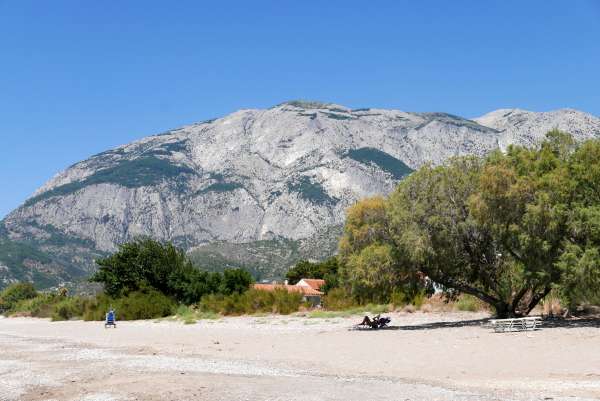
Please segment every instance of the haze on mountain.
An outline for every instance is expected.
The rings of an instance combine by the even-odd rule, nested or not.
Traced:
[[[576,110],[564,109],[548,112],[534,112],[517,109],[501,109],[472,120],[445,113],[417,113],[380,109],[350,109],[341,105],[301,101],[291,101],[266,109],[241,110],[219,119],[197,123],[152,136],[101,153],[73,165],[50,180],[0,223],[0,287],[16,280],[31,280],[44,288],[84,280],[94,269],[94,259],[116,250],[118,245],[142,235],[171,242],[187,250],[199,266],[215,270],[231,267],[246,267],[260,279],[280,278],[288,268],[300,259],[322,259],[334,254],[347,207],[363,197],[389,194],[399,180],[426,163],[439,164],[453,156],[472,155],[482,156],[498,148],[504,150],[511,144],[534,146],[553,127],[568,132],[578,141],[600,137],[600,118]]]

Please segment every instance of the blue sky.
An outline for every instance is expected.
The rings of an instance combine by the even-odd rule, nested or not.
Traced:
[[[138,138],[245,108],[268,107],[292,98],[334,102],[351,107],[381,107],[415,111],[445,111],[470,118],[498,108],[517,107],[538,111],[569,107],[600,115],[600,0],[556,1],[549,0],[509,1],[293,1],[129,1],[109,2],[0,0],[0,218],[24,201],[38,187],[62,169],[93,154]]]

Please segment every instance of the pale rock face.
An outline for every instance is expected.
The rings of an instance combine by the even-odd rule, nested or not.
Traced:
[[[503,151],[511,144],[531,146],[542,140],[547,132],[556,128],[562,131],[570,133],[578,142],[598,135],[600,131],[600,118],[572,109],[563,109],[547,112],[534,112],[518,109],[500,109],[473,120],[479,123],[499,131],[499,146]]]
[[[371,109],[353,110],[337,105],[290,102],[265,110],[242,110],[217,120],[190,125],[156,136],[151,136],[92,157],[66,169],[43,186],[22,206],[6,217],[4,225],[11,240],[35,239],[42,242],[53,232],[87,241],[96,251],[114,251],[117,245],[141,235],[172,241],[188,249],[215,241],[239,243],[278,238],[299,239],[311,237],[329,227],[342,224],[346,208],[363,197],[390,193],[402,176],[426,163],[437,165],[454,156],[469,155],[484,155],[497,148],[505,149],[510,143],[532,145],[541,140],[546,132],[555,127],[571,133],[579,140],[600,136],[600,119],[575,110],[565,110],[537,113],[514,109],[497,110],[472,121],[443,113],[409,113],[393,110]]]

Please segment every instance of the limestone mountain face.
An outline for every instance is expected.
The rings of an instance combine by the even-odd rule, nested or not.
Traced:
[[[247,266],[264,278],[277,277],[299,258],[320,258],[333,253],[346,208],[363,197],[389,193],[400,179],[425,163],[439,164],[450,157],[469,154],[482,155],[512,143],[533,145],[549,130],[556,127],[572,133],[580,140],[600,136],[600,119],[574,110],[537,113],[515,110],[497,110],[473,121],[444,113],[409,113],[395,110],[367,109],[352,110],[342,106],[312,102],[288,102],[266,110],[241,110],[222,118],[195,124],[143,139],[93,156],[68,168],[50,180],[0,224],[0,286],[14,279],[33,279],[47,285],[86,276],[94,268],[93,259],[116,249],[117,245],[141,235],[171,241],[190,251],[198,262],[217,268],[224,265]]]
[[[500,109],[473,120],[480,124],[494,129],[499,132],[498,142],[501,149],[505,150],[508,145],[513,144],[528,146],[532,146],[542,140],[547,132],[556,128],[562,131],[570,133],[578,142],[593,137],[597,137],[600,130],[600,118],[572,109],[563,109],[547,112],[534,112],[517,109]]]

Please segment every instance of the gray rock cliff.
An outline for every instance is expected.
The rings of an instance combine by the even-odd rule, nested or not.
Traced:
[[[473,120],[442,113],[409,113],[395,110],[367,109],[352,110],[339,105],[310,102],[288,102],[266,110],[241,110],[222,118],[195,124],[145,138],[91,157],[68,168],[50,180],[20,207],[8,215],[0,225],[0,285],[14,279],[33,279],[48,284],[85,277],[94,267],[93,258],[115,250],[117,245],[141,235],[174,242],[196,255],[201,263],[244,265],[245,258],[262,277],[278,276],[298,258],[323,257],[333,252],[336,240],[330,238],[343,223],[345,209],[362,197],[389,193],[400,179],[425,163],[439,164],[450,157],[461,155],[484,155],[497,148],[505,149],[511,143],[532,145],[540,141],[548,130],[557,127],[571,133],[579,140],[600,136],[600,119],[572,109],[537,113],[515,109],[495,111]],[[273,263],[257,258],[258,248],[280,253]]]

